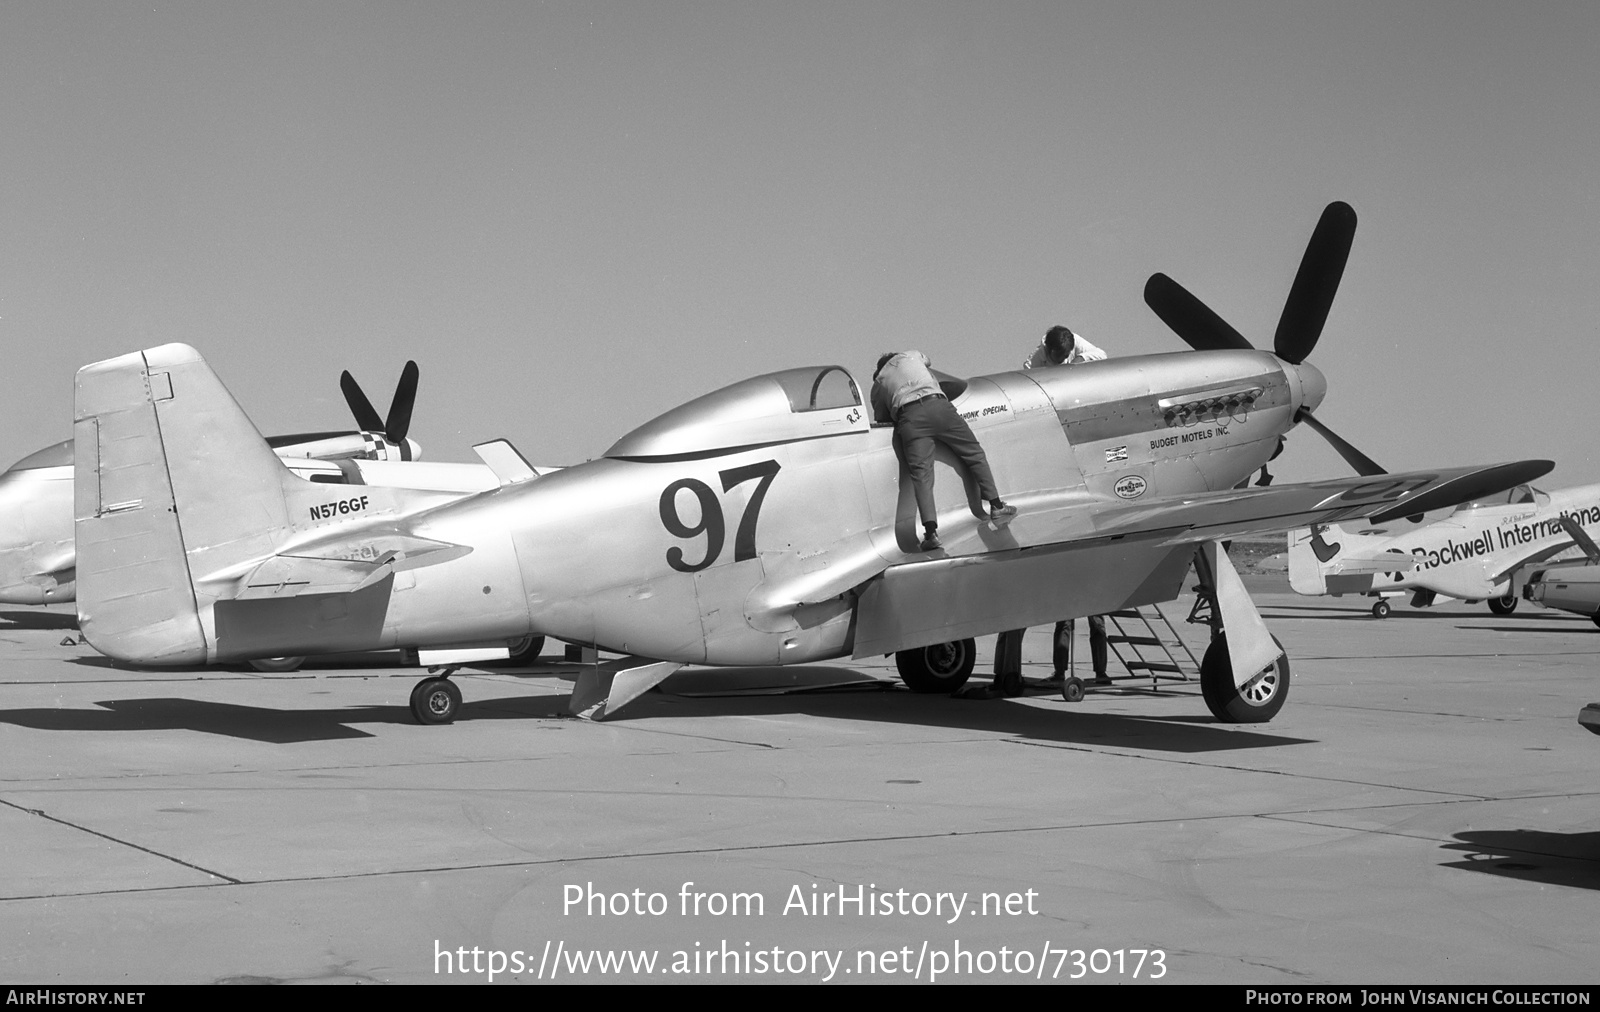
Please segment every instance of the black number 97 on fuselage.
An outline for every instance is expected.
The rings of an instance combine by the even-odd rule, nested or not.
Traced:
[[[687,573],[700,571],[712,565],[719,556],[725,541],[726,525],[721,505],[715,492],[704,482],[694,478],[684,478],[673,482],[664,489],[659,502],[660,517],[665,529],[676,537],[688,540],[706,535],[706,552],[698,563],[687,563],[684,548],[673,546],[666,551],[666,561],[673,570]],[[766,493],[781,466],[775,459],[718,472],[723,492],[728,492],[739,485],[754,479],[760,479],[751,495],[735,532],[734,562],[756,558],[755,538],[758,516]],[[700,516],[696,524],[686,523],[678,512],[679,492],[690,491],[698,501]]]

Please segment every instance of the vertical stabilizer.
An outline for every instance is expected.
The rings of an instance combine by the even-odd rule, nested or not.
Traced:
[[[176,343],[86,366],[77,373],[75,399],[76,536],[79,575],[78,606],[82,631],[92,646],[115,659],[148,664],[204,663],[208,657],[208,638],[191,577],[255,555],[266,554],[287,525],[283,466],[196,350]]]
[[[1300,595],[1319,596],[1326,594],[1326,567],[1318,558],[1312,543],[1314,539],[1320,539],[1320,533],[1308,528],[1301,528],[1288,532],[1288,547],[1289,576],[1291,589]]]

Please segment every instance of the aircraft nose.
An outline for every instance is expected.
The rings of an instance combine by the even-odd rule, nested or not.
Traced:
[[[1300,400],[1299,407],[1312,412],[1319,406],[1326,394],[1327,386],[1325,376],[1314,366],[1307,362],[1303,362],[1293,367],[1297,371],[1300,391]]]

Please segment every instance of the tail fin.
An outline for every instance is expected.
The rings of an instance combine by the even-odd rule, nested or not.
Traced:
[[[1288,538],[1289,575],[1291,587],[1296,593],[1309,596],[1319,596],[1328,593],[1326,579],[1332,561],[1343,546],[1336,541],[1329,543],[1322,537],[1329,528],[1301,528],[1290,531]]]
[[[78,607],[82,632],[95,648],[118,660],[160,666],[325,649],[365,649],[377,642],[389,587],[378,582],[398,569],[446,561],[471,550],[411,536],[393,524],[399,514],[460,495],[370,486],[312,484],[288,471],[197,351],[174,343],[94,364],[79,370],[76,386],[75,453]],[[273,650],[285,641],[307,649]]]
[[[274,537],[289,526],[283,485],[288,472],[199,354],[187,345],[172,344],[88,365],[77,373],[75,407],[76,538],[80,579],[78,601],[82,631],[91,644],[112,658],[158,664],[204,663],[208,645],[190,573],[217,569],[217,563],[270,552]]]

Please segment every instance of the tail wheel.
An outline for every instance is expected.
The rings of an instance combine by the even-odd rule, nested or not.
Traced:
[[[258,671],[268,673],[283,673],[296,671],[302,666],[306,658],[303,655],[253,659],[248,662],[252,668]]]
[[[914,692],[930,694],[955,692],[969,679],[975,665],[976,652],[974,639],[969,638],[897,652],[895,656],[898,671],[905,684]]]
[[[462,703],[462,696],[458,687],[448,678],[427,678],[417,684],[410,696],[410,709],[418,722],[427,725],[449,724],[455,720]]]
[[[1286,700],[1290,683],[1290,670],[1287,655],[1283,654],[1242,686],[1235,686],[1225,634],[1213,639],[1204,656],[1200,667],[1202,692],[1208,707],[1219,721],[1234,723],[1268,722],[1277,714]],[[1281,647],[1275,636],[1273,641]]]
[[[1517,598],[1510,593],[1500,598],[1488,600],[1488,607],[1493,614],[1502,616],[1511,614],[1516,610],[1518,603]]]

